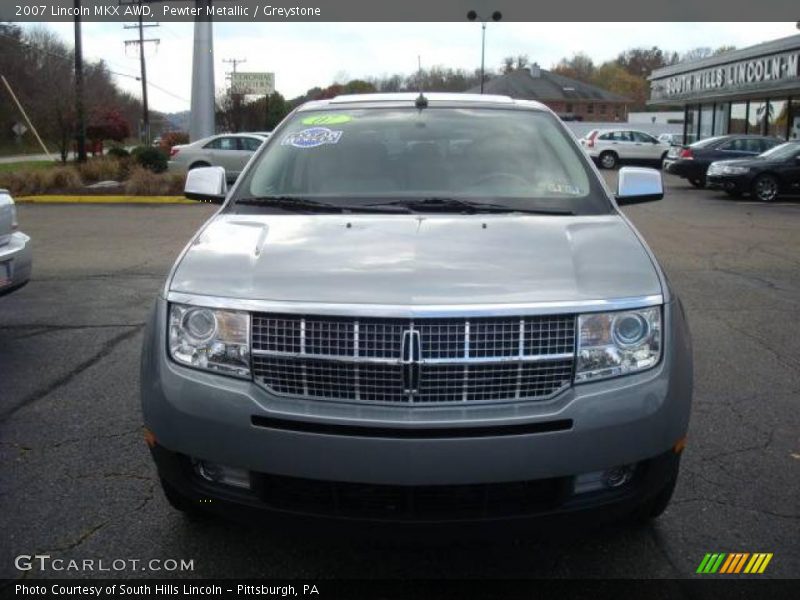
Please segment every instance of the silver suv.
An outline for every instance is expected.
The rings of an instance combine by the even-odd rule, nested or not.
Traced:
[[[616,198],[556,115],[541,104],[496,96],[395,94],[341,97],[304,104],[283,121],[228,193],[222,168],[191,170],[186,183],[187,197],[221,204],[220,210],[200,229],[177,260],[152,311],[142,354],[141,393],[146,434],[168,500],[178,509],[250,516],[253,511],[327,518],[415,522],[545,518],[581,511],[649,519],[664,510],[675,485],[689,418],[692,389],[691,347],[683,310],[651,251],[617,205],[662,198],[661,174],[648,168],[622,168]]]

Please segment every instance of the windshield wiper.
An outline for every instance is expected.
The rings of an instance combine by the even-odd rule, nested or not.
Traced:
[[[376,212],[397,213],[407,213],[411,211],[402,207],[384,207],[368,205],[345,205],[315,200],[299,196],[280,195],[278,196],[266,196],[242,198],[235,200],[234,204],[253,206],[273,207],[286,210],[308,212],[327,212],[340,213],[361,212],[372,213]]]
[[[568,216],[576,214],[572,211],[565,209],[553,209],[523,208],[497,204],[446,197],[427,197],[423,198],[404,199],[367,205],[368,206],[400,206],[419,211],[449,211],[456,210],[461,212],[473,214],[478,213],[519,213],[543,215]]]

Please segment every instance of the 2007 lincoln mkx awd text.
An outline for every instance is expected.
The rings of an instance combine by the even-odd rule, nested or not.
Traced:
[[[692,390],[691,346],[683,309],[654,255],[617,205],[662,198],[661,173],[647,168],[622,168],[614,195],[556,115],[538,103],[487,95],[395,94],[339,97],[305,104],[287,117],[255,155],[229,193],[221,167],[194,169],[187,176],[186,196],[222,204],[181,253],[157,299],[145,335],[141,372],[141,395],[146,435],[168,500],[179,510],[249,515],[258,510],[309,518],[417,522],[524,520],[585,511],[601,516],[651,518],[663,512],[674,489],[689,419]]]

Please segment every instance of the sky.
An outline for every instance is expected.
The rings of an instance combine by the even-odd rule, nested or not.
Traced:
[[[353,79],[400,73],[406,75],[416,70],[419,55],[424,67],[441,66],[471,70],[480,67],[480,23],[288,23],[214,23],[215,86],[220,89],[225,86],[225,75],[232,67],[222,59],[245,59],[238,71],[267,71],[275,73],[277,91],[289,99],[303,94],[310,88]],[[488,24],[486,39],[486,68],[499,68],[504,57],[523,54],[548,69],[563,58],[581,51],[591,56],[596,64],[614,58],[622,51],[634,47],[655,45],[668,50],[682,52],[700,46],[714,47],[732,45],[740,48],[798,33],[795,22],[782,23],[532,23],[499,22]],[[158,46],[147,44],[148,97],[151,109],[167,112],[188,111],[190,104],[193,23],[161,23],[159,27],[147,28],[145,37],[161,38]],[[124,40],[134,38],[137,31],[123,29],[123,23],[85,23],[83,27],[84,59],[89,60],[105,59],[120,87],[140,97],[142,84],[131,77],[139,74],[138,50],[133,46],[126,49]],[[44,26],[56,32],[70,45],[73,40],[73,23],[49,23]]]

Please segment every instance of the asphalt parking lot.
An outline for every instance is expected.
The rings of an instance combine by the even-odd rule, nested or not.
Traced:
[[[764,205],[690,187],[668,175],[666,200],[624,209],[656,252],[688,311],[695,347],[695,394],[690,436],[677,491],[669,509],[652,528],[616,527],[482,543],[410,544],[344,538],[327,540],[298,536],[273,536],[269,530],[217,521],[194,523],[170,508],[162,495],[142,435],[138,395],[138,367],[143,324],[154,297],[177,253],[214,208],[206,205],[156,206],[19,206],[20,226],[35,239],[34,278],[25,288],[0,299],[0,526],[4,541],[0,548],[0,577],[101,576],[109,573],[16,571],[13,558],[22,554],[45,554],[64,559],[194,559],[194,571],[168,574],[177,577],[357,578],[362,577],[691,577],[706,552],[774,552],[766,577],[800,577],[800,343],[800,201]],[[136,570],[113,573],[118,576],[160,576],[166,573]]]

